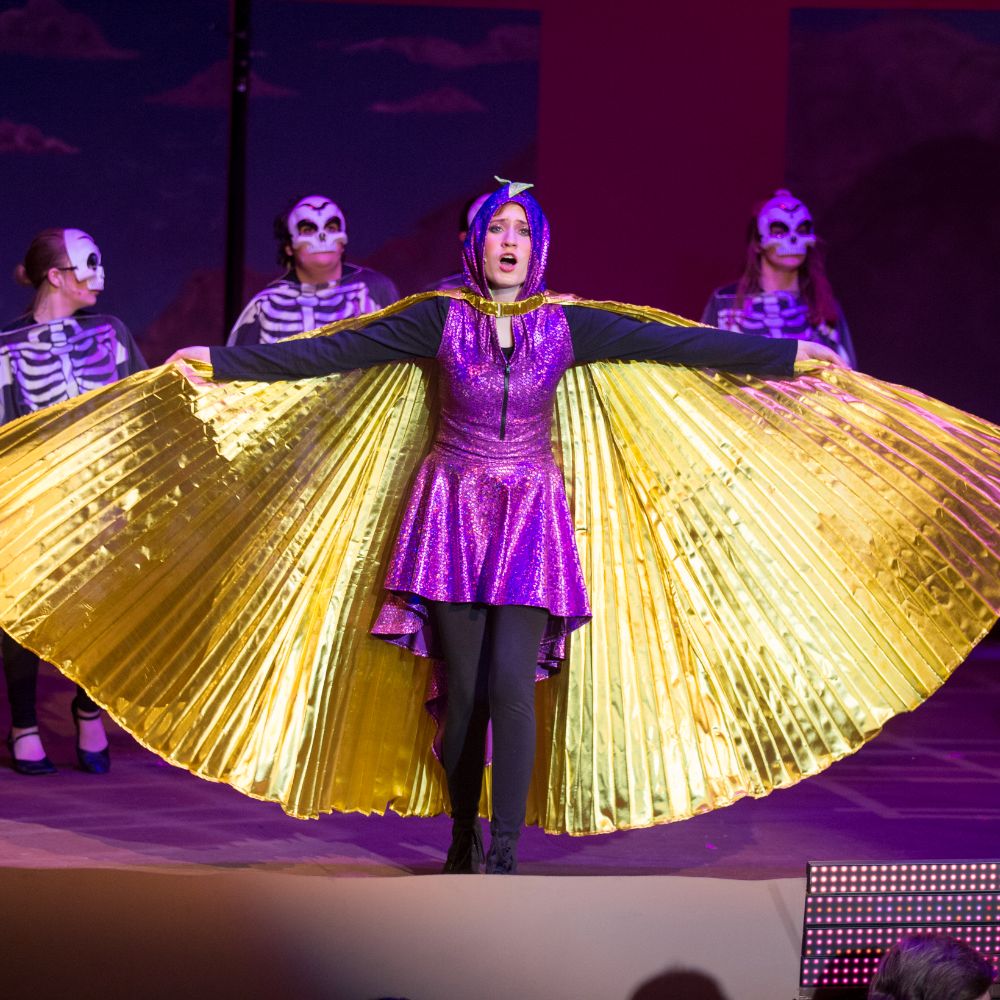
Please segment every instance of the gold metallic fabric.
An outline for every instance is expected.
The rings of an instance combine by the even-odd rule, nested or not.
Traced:
[[[853,372],[812,364],[790,380],[765,380],[648,363],[597,363],[570,369],[559,389],[554,433],[594,612],[593,623],[574,634],[562,673],[537,686],[538,752],[528,819],[550,831],[594,833],[672,821],[795,783],[862,746],[893,714],[916,707],[945,680],[1000,613],[1000,428],[927,397]],[[308,818],[333,809],[429,815],[445,809],[442,773],[431,753],[432,722],[422,707],[429,664],[367,634],[382,598],[382,572],[411,478],[433,434],[433,367],[400,364],[299,382],[192,384],[173,366],[150,370],[17,421],[0,431],[0,625],[86,687],[136,739],[181,767]],[[674,323],[686,322],[668,314],[605,303],[580,303]]]
[[[463,293],[454,297],[461,297],[480,312],[496,317],[508,317],[524,315],[536,309],[547,302],[551,298],[542,293],[537,294],[524,299],[511,302],[504,302],[485,298],[474,293],[469,290],[459,290]]]

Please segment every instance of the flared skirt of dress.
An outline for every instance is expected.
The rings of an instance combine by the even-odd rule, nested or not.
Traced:
[[[539,651],[539,672],[555,670],[565,657],[566,635],[589,621],[590,611],[561,473],[551,456],[515,461],[471,460],[434,450],[421,464],[408,501],[385,578],[385,586],[389,593],[371,632],[421,656],[440,659],[441,655],[427,611],[427,601],[497,605],[526,605],[548,609],[550,618]]]

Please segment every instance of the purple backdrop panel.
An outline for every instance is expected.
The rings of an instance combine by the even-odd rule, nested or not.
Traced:
[[[1000,69],[1000,12],[875,11],[799,9],[791,12],[787,181],[791,189],[810,204],[826,244],[829,274],[850,323],[861,368],[881,377],[906,383],[1000,423],[1000,402],[995,375],[1000,359],[996,304],[1000,251],[1000,107],[995,98]]]

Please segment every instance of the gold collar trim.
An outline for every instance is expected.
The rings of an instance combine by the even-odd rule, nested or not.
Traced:
[[[496,318],[523,315],[536,309],[546,303],[545,293],[539,293],[523,300],[519,300],[512,302],[500,302],[480,296],[470,291],[466,290],[461,293],[461,297],[478,311]]]

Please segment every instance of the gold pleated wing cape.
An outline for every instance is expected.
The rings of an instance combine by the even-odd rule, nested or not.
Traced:
[[[594,833],[672,821],[792,784],[862,746],[893,714],[916,707],[948,677],[1000,612],[1000,428],[921,394],[858,373],[814,364],[788,380],[767,380],[650,363],[594,363],[570,369],[558,390],[554,431],[595,618],[572,636],[564,670],[537,687],[538,752],[527,818],[550,832]],[[19,420],[0,431],[0,625],[84,686],[135,738],[173,763],[308,818],[333,809],[432,815],[446,808],[441,769],[431,754],[433,723],[422,708],[429,664],[367,634],[382,600],[382,574],[411,479],[433,433],[433,370],[396,363],[360,372],[294,382],[191,384],[175,366],[153,369]],[[653,309],[580,302],[674,325],[688,322]],[[354,327],[417,301],[414,296],[380,313],[322,329]]]

